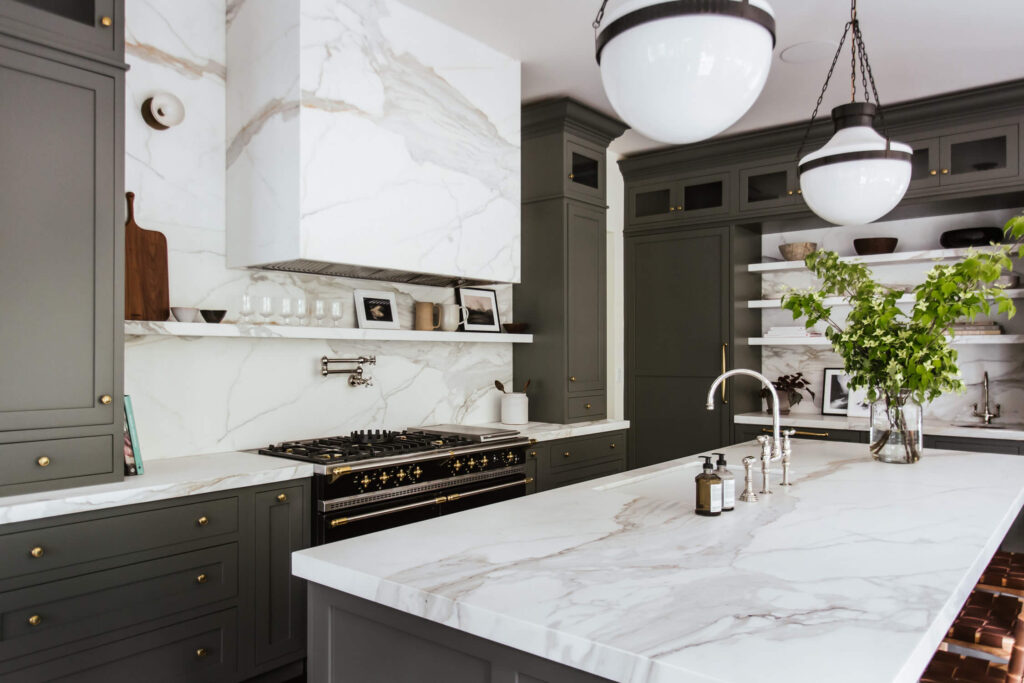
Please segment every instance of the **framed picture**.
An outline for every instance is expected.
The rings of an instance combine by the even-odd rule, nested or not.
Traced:
[[[359,328],[388,329],[400,329],[395,293],[391,292],[362,290],[356,290],[354,294],[356,315]]]
[[[456,288],[456,300],[464,310],[463,330],[473,332],[501,332],[495,290],[469,287]]]
[[[849,393],[848,410],[847,415],[853,417],[869,417],[870,413],[870,404],[867,397],[867,388],[853,389]]]
[[[822,405],[822,413],[826,415],[834,415],[847,416],[850,399],[850,392],[848,386],[848,376],[844,373],[842,368],[825,368],[824,373],[824,381]]]
[[[125,476],[144,474],[141,451],[135,423],[133,406],[130,396],[125,395],[123,401],[125,414],[123,443],[124,471]]]

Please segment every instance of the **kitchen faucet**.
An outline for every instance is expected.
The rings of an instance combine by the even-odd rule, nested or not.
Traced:
[[[994,413],[990,411],[989,388],[989,378],[986,370],[983,377],[983,390],[984,412],[979,414],[977,403],[973,404],[973,415],[977,417],[981,417],[986,425],[991,424],[992,419],[1000,417],[1001,408],[1000,404],[996,404]]]
[[[737,375],[747,375],[759,380],[770,393],[773,419],[773,433],[771,445],[763,442],[762,463],[762,473],[763,479],[762,494],[771,494],[768,479],[768,461],[781,459],[783,455],[783,446],[780,431],[780,419],[778,395],[774,386],[765,376],[753,370],[739,368],[725,372],[715,379],[709,390],[706,403],[706,408],[709,412],[714,410],[714,394],[719,385],[727,378]],[[788,475],[784,484],[789,485]]]

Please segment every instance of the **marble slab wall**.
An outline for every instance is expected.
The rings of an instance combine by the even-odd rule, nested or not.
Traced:
[[[982,402],[981,389],[984,371],[989,373],[992,404],[1002,404],[1002,423],[1024,423],[1024,348],[1020,344],[958,346],[959,365],[967,391],[962,394],[947,394],[926,406],[924,417],[948,422],[977,419],[971,416],[972,404]],[[853,242],[854,238],[894,236],[900,240],[896,251],[915,251],[941,248],[937,240],[942,232],[956,228],[982,226],[1001,226],[1020,211],[999,210],[877,223],[864,226],[837,227],[766,235],[762,238],[762,254],[767,259],[780,259],[778,245],[790,242],[809,241],[845,256],[854,255]],[[771,379],[799,371],[809,378],[816,396],[812,401],[807,397],[791,410],[793,414],[820,414],[825,368],[843,368],[842,359],[828,347],[802,346],[763,346],[762,351],[762,372]],[[817,285],[815,278],[806,271],[763,273],[761,294],[765,298],[778,298],[790,288],[811,288]],[[872,270],[886,284],[910,287],[921,282],[932,263],[872,266]],[[763,332],[773,326],[799,325],[788,311],[765,309],[762,316]],[[1009,321],[1004,317],[993,318],[1008,332],[1021,333],[1021,319]],[[835,308],[840,324],[846,319],[844,309]]]
[[[234,4],[228,31],[229,72],[228,93],[228,257],[230,265],[253,265],[302,259],[505,282],[520,281],[520,72],[515,60],[393,0],[248,0]]]
[[[323,436],[365,427],[397,428],[448,421],[493,422],[500,416],[493,379],[512,380],[512,346],[507,344],[315,341],[283,339],[140,337],[125,340],[125,391],[133,397],[144,458],[153,459],[258,447],[284,439]],[[127,37],[126,189],[136,192],[136,219],[141,226],[162,231],[168,239],[171,305],[228,309],[227,320],[238,320],[241,295],[271,296],[276,305],[283,296],[342,301],[344,326],[354,327],[353,289],[372,289],[396,292],[402,328],[411,329],[413,301],[453,302],[451,289],[227,268],[226,261],[226,165],[232,154],[229,140],[238,139],[238,122],[227,115],[228,80],[242,78],[261,102],[260,86],[272,89],[282,84],[236,70],[228,24],[247,20],[244,9],[263,0],[133,0],[127,4]],[[157,91],[169,91],[183,100],[187,114],[181,126],[158,132],[145,125],[138,111],[143,100]],[[375,385],[368,389],[350,388],[342,376],[320,377],[320,356],[377,355],[377,366],[369,369]],[[512,320],[511,286],[497,286],[501,321]],[[272,21],[260,25],[284,43],[293,38]],[[268,115],[265,120],[285,123],[295,112]],[[270,211],[272,202],[252,208],[256,212]],[[248,145],[237,157],[254,154],[256,148]]]

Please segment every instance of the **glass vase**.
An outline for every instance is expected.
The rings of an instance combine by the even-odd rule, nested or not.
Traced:
[[[889,463],[910,464],[918,461],[923,448],[922,420],[923,412],[921,405],[914,401],[906,389],[896,394],[883,394],[870,405],[870,430],[869,439],[870,449],[874,458],[879,461]]]

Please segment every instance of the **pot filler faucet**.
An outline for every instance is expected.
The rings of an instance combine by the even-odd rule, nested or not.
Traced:
[[[706,403],[706,408],[709,412],[714,410],[714,394],[719,385],[728,378],[737,375],[746,375],[757,379],[770,392],[772,399],[773,432],[770,445],[763,441],[762,467],[763,484],[761,494],[771,494],[768,478],[768,467],[769,460],[783,459],[783,478],[782,485],[787,486],[791,484],[788,480],[789,458],[791,450],[789,436],[793,433],[790,429],[785,433],[786,438],[784,444],[780,431],[780,417],[777,391],[770,381],[763,375],[753,370],[738,368],[724,373],[714,380],[709,390]],[[751,502],[756,501],[756,496],[751,496]]]

